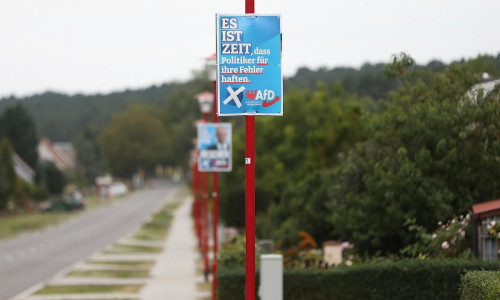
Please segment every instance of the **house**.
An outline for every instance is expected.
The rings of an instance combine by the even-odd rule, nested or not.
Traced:
[[[20,156],[15,153],[14,153],[12,158],[15,171],[16,175],[20,178],[24,180],[25,182],[30,183],[30,184],[34,182],[34,177],[35,173],[33,169],[26,163],[22,159]]]
[[[499,235],[500,229],[500,199],[491,201],[479,203],[472,205],[473,235],[473,251],[476,256],[484,260],[498,260],[500,256],[499,249],[500,251],[499,244],[500,239]]]
[[[62,171],[75,171],[74,151],[73,146],[69,143],[62,143],[52,144],[48,138],[42,138],[39,143],[38,147],[38,151],[39,157],[42,162],[50,162],[54,163],[56,167]]]
[[[492,80],[489,79],[489,75],[485,73],[486,74],[483,74],[484,81],[480,83],[474,85],[466,94],[471,100],[473,103],[477,103],[477,101],[483,99],[487,96],[493,91],[495,87],[500,85],[500,79]]]

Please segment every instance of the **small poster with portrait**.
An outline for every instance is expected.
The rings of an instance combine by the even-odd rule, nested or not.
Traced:
[[[198,170],[201,172],[229,172],[232,168],[232,130],[231,123],[198,123],[198,148],[199,152],[198,163]]]

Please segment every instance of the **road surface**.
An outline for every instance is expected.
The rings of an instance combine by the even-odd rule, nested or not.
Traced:
[[[62,224],[34,234],[30,234],[10,240],[0,241],[0,300],[7,300],[38,283],[50,278],[63,269],[91,255],[96,251],[139,227],[154,212],[162,207],[177,191],[181,185],[176,183],[158,181],[154,188],[138,191],[112,205],[95,209],[78,216],[68,222]]]

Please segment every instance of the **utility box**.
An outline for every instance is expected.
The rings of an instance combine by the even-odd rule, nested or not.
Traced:
[[[261,260],[260,273],[260,279],[259,296],[261,300],[283,300],[283,256],[279,254],[266,254],[260,256]]]

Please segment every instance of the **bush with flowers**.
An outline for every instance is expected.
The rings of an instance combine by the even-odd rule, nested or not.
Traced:
[[[500,223],[498,223],[494,220],[487,224],[487,230],[488,232],[492,237],[496,239],[500,239]]]
[[[401,252],[402,256],[425,258],[429,257],[438,258],[472,257],[471,246],[472,245],[471,238],[472,228],[470,220],[470,214],[459,216],[445,222],[438,221],[438,227],[433,233],[429,234],[421,227],[415,224],[414,219],[408,221],[406,225],[408,226],[409,230],[415,232],[418,240],[417,242],[403,249]]]
[[[245,255],[246,249],[246,241],[245,237],[241,235],[237,235],[227,242],[222,245],[222,248],[219,253],[218,263],[220,267],[236,268],[241,267],[245,268],[246,259]],[[256,263],[257,267],[259,265],[260,257],[262,253],[262,249],[257,244],[255,247]]]

